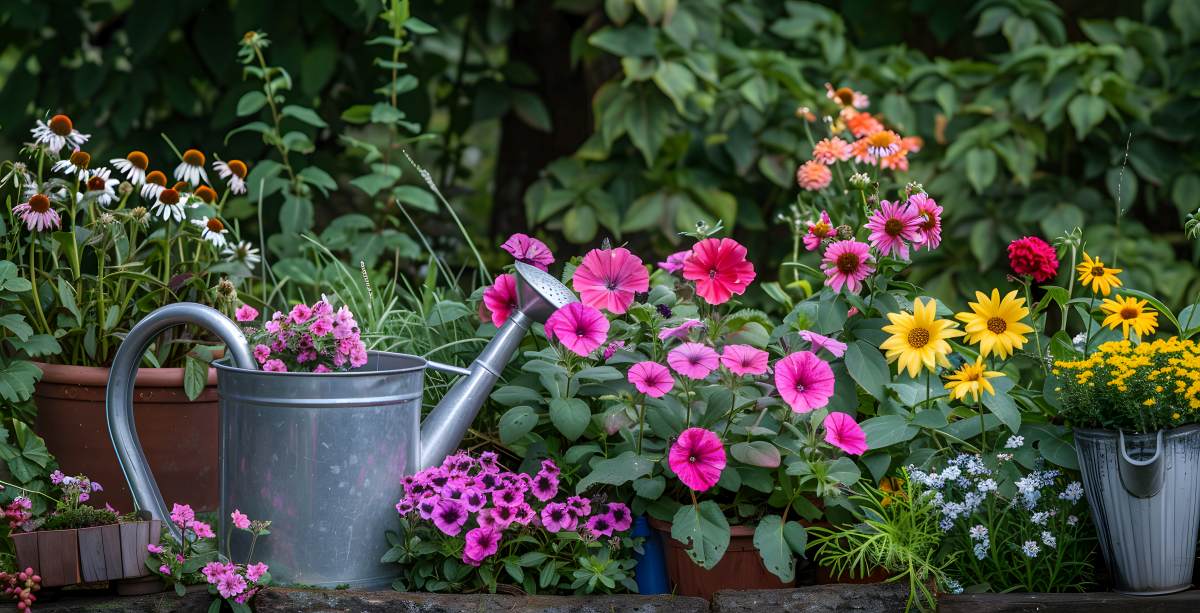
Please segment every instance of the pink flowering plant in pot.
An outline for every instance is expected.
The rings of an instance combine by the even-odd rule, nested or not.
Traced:
[[[256,309],[244,304],[235,311],[235,318],[242,324],[254,356],[263,370],[273,372],[297,372],[322,373],[343,371],[362,366],[368,361],[367,350],[357,323],[349,308],[343,305],[335,310],[327,298],[323,298],[312,305],[297,304],[287,313],[277,311],[259,327],[256,320],[261,316]]]
[[[562,487],[565,477],[555,461],[543,459],[535,472],[512,472],[500,465],[494,452],[484,452],[476,456],[463,452],[447,457],[440,466],[428,468],[403,479],[403,496],[395,507],[400,515],[400,529],[387,535],[392,546],[382,561],[400,563],[401,575],[393,587],[403,591],[465,592],[519,589],[526,593],[605,593],[617,591],[636,591],[632,570],[635,564],[632,553],[641,540],[628,536],[633,517],[627,505],[595,497],[572,495]]]
[[[183,538],[177,543],[168,539],[147,546],[148,556],[146,566],[157,576],[163,579],[181,597],[185,594],[187,585],[207,585],[209,593],[215,597],[209,611],[219,611],[223,604],[240,613],[250,613],[249,601],[260,590],[271,583],[268,564],[254,561],[254,546],[258,538],[268,535],[271,522],[266,520],[252,520],[235,508],[230,517],[234,528],[251,534],[251,542],[245,563],[235,563],[218,549],[214,530],[210,524],[199,519],[190,506],[176,503],[172,508],[170,519],[181,531]]]

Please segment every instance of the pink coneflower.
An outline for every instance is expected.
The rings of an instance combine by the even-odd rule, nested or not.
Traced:
[[[501,532],[493,528],[481,527],[469,531],[466,535],[463,562],[477,567],[486,558],[496,553],[501,539]]]
[[[826,187],[831,183],[832,177],[832,173],[829,167],[815,160],[809,160],[799,166],[796,172],[796,180],[798,185],[802,188],[809,191],[818,191]]]
[[[909,169],[909,164],[906,151],[901,149],[892,154],[879,159],[880,168],[905,172]]]
[[[749,345],[735,344],[733,345],[726,345],[723,349],[720,360],[721,364],[731,372],[739,376],[752,375],[760,375],[766,372],[768,367],[768,353]]]
[[[863,281],[874,271],[868,245],[854,240],[845,240],[832,243],[824,252],[822,263],[822,269],[827,276],[826,284],[836,292],[840,292],[844,284],[853,294],[861,291]]]
[[[697,319],[690,319],[675,327],[666,327],[661,330],[658,335],[659,339],[664,341],[671,338],[680,339],[687,339],[690,329],[698,327],[703,327],[703,322]]]
[[[623,247],[611,249],[594,249],[587,253],[573,275],[572,280],[573,287],[578,291],[584,304],[618,314],[624,314],[634,299],[635,293],[648,291],[649,285],[649,276],[640,258]]]
[[[15,206],[12,211],[25,223],[27,230],[40,232],[48,230],[58,230],[61,226],[61,218],[58,212],[53,209],[51,201],[47,195],[35,192],[30,196],[28,200]]]
[[[686,260],[691,254],[691,250],[686,250],[673,253],[666,258],[666,260],[658,263],[658,267],[670,273],[676,273],[682,271]]]
[[[901,139],[894,131],[888,130],[879,130],[865,137],[869,153],[879,158],[884,158],[900,151]]]
[[[810,331],[805,330],[799,333],[800,337],[809,342],[813,351],[823,349],[827,351],[836,358],[840,358],[844,355],[847,348],[846,344],[835,339]]]
[[[610,324],[603,314],[595,308],[581,303],[570,303],[551,314],[544,327],[547,338],[557,340],[568,349],[581,356],[586,356],[605,343]]]
[[[517,261],[532,265],[544,271],[548,270],[548,266],[554,263],[555,259],[549,248],[540,240],[522,233],[514,233],[500,247],[506,251]]]
[[[674,380],[667,368],[659,363],[651,361],[643,361],[631,366],[627,374],[627,379],[640,392],[654,398],[660,398],[670,392],[674,385]]]
[[[826,211],[822,210],[819,219],[808,224],[808,230],[803,239],[803,243],[807,251],[815,251],[825,239],[835,235],[835,230],[831,220]]]
[[[684,265],[683,276],[687,280],[695,282],[697,294],[710,304],[717,305],[725,303],[734,295],[741,295],[756,276],[753,264],[746,260],[747,249],[736,241],[728,238],[708,238],[696,243]]]
[[[908,203],[915,211],[919,217],[918,229],[919,235],[915,245],[916,249],[924,248],[928,250],[936,249],[940,245],[941,239],[941,215],[944,209],[925,193],[916,193],[909,198]]]
[[[831,165],[839,161],[847,161],[852,155],[852,151],[849,143],[838,137],[822,139],[815,144],[813,148],[813,160],[822,164]]]
[[[506,321],[512,312],[518,308],[515,276],[511,274],[501,274],[496,277],[494,283],[483,292],[482,303],[489,314],[491,322],[497,327],[502,326]]]
[[[688,488],[697,491],[705,491],[717,483],[726,464],[726,453],[719,437],[714,433],[706,429],[693,427],[684,430],[669,451],[668,462],[671,469]]]
[[[903,203],[883,200],[876,211],[872,213],[865,227],[871,232],[868,238],[872,246],[885,255],[895,254],[904,259],[909,257],[909,243],[918,240],[921,236],[919,227],[923,218],[916,212],[915,208]]]
[[[702,380],[718,367],[719,357],[715,350],[701,343],[689,342],[683,344],[669,352],[667,360],[672,369],[684,376],[694,380]]]
[[[845,413],[834,411],[827,416],[823,423],[825,430],[824,441],[852,455],[862,455],[867,449],[865,434],[854,418]]]
[[[829,364],[822,360],[813,353],[805,350],[788,355],[775,363],[775,384],[782,398],[796,413],[806,413],[826,406],[834,391],[834,376]]]

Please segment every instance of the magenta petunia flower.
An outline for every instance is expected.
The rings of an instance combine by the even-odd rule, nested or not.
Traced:
[[[809,342],[813,351],[823,349],[827,351],[836,358],[840,358],[844,355],[847,348],[846,344],[838,340],[806,330],[799,333],[800,337]]]
[[[438,529],[448,536],[458,536],[469,515],[462,503],[456,500],[443,498],[439,500],[433,511],[433,522]]]
[[[602,353],[604,360],[609,360],[619,351],[625,348],[625,342],[621,340],[617,340],[610,343],[605,347]]]
[[[624,314],[632,302],[636,293],[648,291],[649,287],[649,276],[643,264],[642,260],[625,248],[620,247],[612,249],[594,249],[587,253],[573,275],[572,284],[584,304],[616,314]]]
[[[827,276],[826,283],[834,292],[840,292],[844,285],[852,293],[858,293],[862,288],[862,281],[875,271],[867,244],[852,240],[843,240],[831,244],[825,250],[822,261],[822,270]]]
[[[235,317],[238,322],[246,322],[253,321],[259,317],[259,311],[253,307],[247,304],[244,304],[236,310]]]
[[[782,398],[796,413],[806,413],[827,405],[834,392],[834,376],[830,365],[809,351],[794,352],[775,363],[775,384]]]
[[[868,448],[864,432],[854,418],[845,413],[834,411],[827,416],[823,423],[825,430],[824,440],[851,455],[862,455]]]
[[[659,268],[670,273],[676,273],[682,271],[687,257],[691,255],[691,250],[686,250],[673,253],[667,257],[665,261],[660,262],[657,264]]]
[[[263,370],[269,372],[287,372],[288,370],[286,365],[280,359],[272,359],[262,363]]]
[[[500,531],[493,528],[480,527],[467,532],[465,539],[465,546],[463,556],[463,562],[477,567],[486,558],[496,553],[501,539]]]
[[[710,304],[717,305],[725,303],[734,295],[741,295],[756,276],[753,264],[746,259],[747,249],[736,241],[728,238],[708,238],[696,243],[684,264],[683,277],[687,280],[695,282],[697,294]]]
[[[247,515],[243,514],[236,508],[231,514],[232,523],[236,528],[244,530],[249,529],[251,523]]]
[[[582,517],[591,514],[591,503],[590,499],[579,496],[570,496],[567,501],[568,510],[572,512],[578,517]]]
[[[669,450],[668,463],[671,469],[686,486],[696,491],[705,491],[717,483],[726,464],[726,452],[720,439],[715,433],[705,429],[693,427],[683,431]]]
[[[501,274],[496,277],[494,283],[485,290],[482,298],[482,302],[486,310],[490,315],[491,322],[497,327],[502,326],[512,312],[518,308],[515,276],[511,274]]]
[[[836,231],[827,212],[823,210],[820,215],[819,219],[808,224],[808,229],[802,240],[806,250],[811,251],[818,249],[822,241],[835,235]]]
[[[548,269],[549,265],[554,263],[555,259],[549,248],[540,240],[522,233],[515,233],[506,240],[500,247],[506,251],[517,261],[532,265],[544,271]]]
[[[586,524],[587,529],[594,537],[605,536],[612,536],[614,528],[613,518],[608,513],[595,515],[589,518]]]
[[[739,376],[750,375],[759,375],[765,373],[768,367],[768,353],[749,345],[736,344],[724,346],[720,360],[722,365],[726,367],[729,371]]]
[[[667,360],[672,369],[684,376],[696,380],[702,380],[718,367],[719,356],[715,350],[701,343],[690,342],[683,344],[669,352]]]
[[[923,218],[914,207],[906,203],[884,201],[876,211],[872,213],[865,227],[871,232],[868,238],[872,246],[885,256],[894,254],[904,259],[909,258],[909,243],[919,241],[923,236],[919,228]]]
[[[558,492],[559,483],[557,474],[548,473],[545,471],[541,471],[533,478],[532,492],[534,497],[543,502],[551,501]]]
[[[614,532],[622,532],[629,529],[632,524],[632,515],[628,506],[622,503],[617,502],[615,503],[608,503],[606,506],[608,515],[613,523]]]
[[[575,529],[577,525],[577,519],[575,515],[570,512],[565,504],[556,502],[548,504],[541,512],[540,516],[543,525],[548,532],[555,533],[562,531],[570,531]]]
[[[570,303],[556,311],[549,317],[544,326],[546,336],[552,340],[556,340],[568,349],[580,356],[586,356],[605,343],[610,325],[608,319],[596,308],[580,303]]]
[[[252,351],[255,358],[260,364],[264,364],[268,360],[271,353],[271,349],[269,346],[262,344],[257,344]]]
[[[301,324],[307,322],[312,316],[312,310],[307,304],[300,303],[293,307],[289,315],[290,321],[297,324]]]
[[[660,398],[670,392],[674,385],[674,380],[666,366],[652,361],[644,361],[633,365],[629,370],[627,374],[628,381],[633,384],[638,391],[651,397]]]
[[[680,339],[687,339],[690,329],[704,326],[703,322],[697,319],[690,319],[675,327],[666,327],[661,330],[658,335],[659,339],[664,341],[671,338]]]
[[[912,194],[907,203],[913,207],[918,216],[918,239],[915,243],[915,249],[924,248],[928,250],[936,249],[940,245],[941,239],[941,215],[944,209],[925,193]]]

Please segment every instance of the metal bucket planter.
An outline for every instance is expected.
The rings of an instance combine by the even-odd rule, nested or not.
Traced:
[[[1159,595],[1186,590],[1191,586],[1200,518],[1200,426],[1189,426],[1148,434],[1128,435],[1114,430],[1075,429],[1075,441],[1086,495],[1105,560],[1112,573],[1116,591],[1134,595]]]

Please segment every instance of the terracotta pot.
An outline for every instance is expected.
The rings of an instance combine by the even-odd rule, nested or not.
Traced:
[[[143,368],[138,371],[135,390],[135,416],[136,430],[165,501],[191,504],[198,511],[216,510],[218,503],[218,400],[215,369],[209,369],[207,386],[195,401],[189,400],[183,391],[183,368]],[[108,503],[123,513],[133,510],[132,500],[108,433],[105,406],[105,392],[109,372],[107,368],[44,364],[38,363],[44,374],[33,393],[37,409],[36,429],[66,475],[85,474],[104,486],[104,491],[93,494],[91,502],[98,507]]]
[[[20,569],[31,568],[42,577],[43,587],[53,587],[111,580],[138,579],[151,574],[145,563],[149,555],[147,545],[159,542],[162,526],[159,520],[105,525],[89,528],[12,533],[17,564]]]
[[[651,527],[663,534],[667,572],[676,594],[682,596],[696,596],[711,600],[716,591],[731,589],[782,589],[794,587],[795,582],[785,583],[769,571],[762,562],[761,557],[753,542],[754,527],[731,526],[730,542],[725,554],[716,566],[709,571],[694,563],[688,555],[687,546],[671,537],[671,524],[650,518]]]

